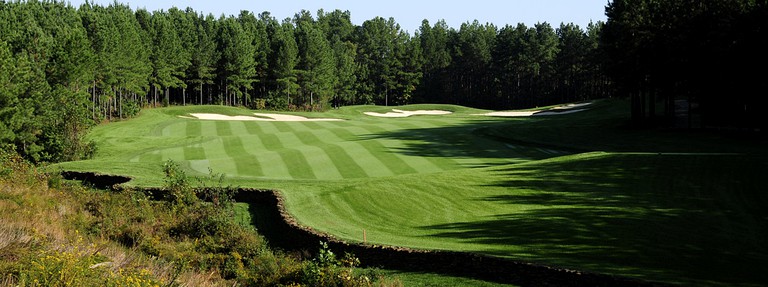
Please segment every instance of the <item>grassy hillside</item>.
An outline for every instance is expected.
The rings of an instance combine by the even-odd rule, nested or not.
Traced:
[[[61,164],[53,168],[94,171],[133,176],[135,185],[161,185],[161,163],[169,158],[182,164],[189,174],[204,176],[210,170],[226,174],[233,185],[278,189],[285,195],[289,211],[303,224],[348,240],[374,243],[419,248],[471,251],[577,269],[637,277],[650,280],[703,286],[764,285],[768,280],[759,267],[768,263],[764,237],[768,237],[768,213],[762,207],[768,203],[762,178],[767,162],[763,140],[722,134],[632,129],[625,124],[626,103],[619,101],[601,101],[578,113],[525,118],[499,118],[476,115],[487,112],[454,106],[430,105],[398,107],[403,110],[453,110],[451,115],[386,118],[367,116],[363,112],[387,112],[391,108],[367,106],[348,107],[323,113],[297,114],[308,117],[339,118],[345,121],[313,122],[208,121],[179,117],[198,112],[248,116],[252,111],[214,106],[177,107],[144,111],[137,119],[97,127],[90,136],[100,147],[95,160]]]

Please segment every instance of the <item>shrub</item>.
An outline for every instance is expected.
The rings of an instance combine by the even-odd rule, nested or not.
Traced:
[[[341,286],[345,287],[362,286],[371,286],[372,282],[368,276],[362,275],[356,275],[353,269],[360,264],[359,260],[352,254],[346,253],[340,261],[337,257],[335,253],[331,251],[326,242],[321,242],[319,252],[313,260],[307,263],[302,271],[302,283],[311,286]]]
[[[197,201],[196,195],[190,185],[187,177],[184,171],[180,168],[178,164],[171,160],[169,160],[164,164],[163,168],[165,176],[165,183],[164,188],[166,192],[165,195],[166,200],[177,207],[184,207],[192,204]]]

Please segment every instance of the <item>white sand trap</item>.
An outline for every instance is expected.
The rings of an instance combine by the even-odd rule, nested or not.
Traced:
[[[425,110],[407,111],[395,109],[392,109],[392,112],[383,113],[373,112],[365,112],[364,114],[371,116],[395,118],[408,117],[416,115],[445,115],[453,113],[449,111],[435,110]]]
[[[197,119],[204,120],[234,121],[271,121],[286,122],[309,121],[342,121],[342,119],[322,118],[308,118],[301,116],[277,114],[253,113],[257,117],[249,116],[231,116],[218,114],[202,113],[192,113],[190,115]],[[188,117],[180,116],[184,118],[190,118]]]
[[[519,111],[503,111],[491,112],[483,114],[474,114],[481,116],[506,117],[519,117],[542,116],[557,115],[561,115],[585,111],[589,109],[576,109],[578,108],[588,106],[592,104],[592,102],[586,102],[588,103],[571,104],[555,107],[548,110]]]
[[[558,110],[565,110],[578,108],[591,105],[592,103],[593,102],[588,102],[586,103],[570,104],[553,108],[551,109]]]
[[[561,115],[575,113],[585,111],[588,109],[577,109],[575,110],[569,110],[561,112],[557,112],[547,111],[537,113],[532,116],[540,116],[557,115]]]
[[[477,114],[480,115],[488,116],[503,117],[527,117],[532,116],[539,111],[506,111],[508,112],[502,111],[498,111],[500,112],[492,112],[484,114]]]

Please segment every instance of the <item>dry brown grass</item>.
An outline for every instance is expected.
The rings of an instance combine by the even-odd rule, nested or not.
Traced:
[[[165,284],[174,280],[177,286],[227,286],[217,273],[176,272],[173,266],[156,258],[145,255],[138,250],[126,247],[104,238],[84,236],[74,227],[77,220],[81,224],[89,221],[91,216],[84,209],[84,201],[75,194],[87,192],[82,186],[70,185],[59,188],[51,188],[48,184],[49,177],[31,166],[16,158],[6,159],[0,165],[4,174],[0,174],[0,286],[15,286],[24,285],[19,276],[21,270],[44,254],[66,254],[75,256],[74,261],[99,259],[89,268],[99,270],[104,274],[97,277],[107,278],[112,274],[149,271],[152,277]]]

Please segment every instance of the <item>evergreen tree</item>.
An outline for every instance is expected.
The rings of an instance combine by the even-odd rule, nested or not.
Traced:
[[[444,20],[439,20],[432,28],[426,19],[425,19],[417,32],[416,36],[420,42],[421,53],[423,60],[422,72],[423,78],[417,92],[420,101],[425,102],[438,102],[447,94],[449,81],[447,70],[452,61],[448,45],[448,34],[449,28]]]
[[[256,73],[255,50],[253,43],[252,35],[246,33],[240,23],[233,17],[223,17],[219,19],[220,24],[219,29],[218,49],[221,53],[218,72],[220,83],[223,87],[224,97],[224,103],[232,105],[236,105],[238,96],[243,96],[247,88],[251,85],[255,78]]]
[[[296,23],[296,39],[298,50],[299,61],[297,66],[298,78],[298,82],[302,90],[304,105],[313,110],[317,107],[322,108],[332,97],[335,79],[335,63],[333,52],[327,39],[322,30],[320,29],[307,11],[301,13],[296,15],[294,19]]]
[[[156,89],[164,89],[165,93],[164,104],[167,105],[170,100],[170,88],[186,88],[186,84],[183,80],[185,76],[185,72],[190,64],[189,59],[178,35],[168,14],[162,11],[156,11],[151,17],[152,29],[150,32],[152,39],[153,49],[151,58],[153,66],[152,82]]]
[[[201,15],[196,17],[194,23],[197,37],[195,44],[191,51],[191,59],[188,76],[199,93],[199,97],[198,104],[204,104],[204,85],[210,85],[214,83],[216,66],[220,56],[216,46],[215,35],[217,30],[215,24],[217,23],[211,14],[205,17]]]
[[[387,20],[379,17],[363,22],[363,26],[357,29],[356,37],[358,45],[358,54],[359,73],[358,94],[363,96],[363,103],[377,103],[389,106],[389,98],[391,93],[397,90],[397,76],[398,70],[402,65],[402,57],[396,53],[404,51],[402,46],[406,41],[397,39],[403,37],[399,26],[392,17]]]
[[[488,95],[490,91],[486,89],[492,86],[491,76],[487,73],[490,72],[491,52],[495,44],[496,30],[495,26],[491,25],[482,25],[477,21],[473,21],[475,22],[462,24],[460,30],[456,32],[454,39],[453,37],[454,44],[453,57],[454,61],[451,69],[454,86],[455,104],[474,106],[481,106],[486,101],[480,97]]]
[[[272,105],[274,106],[286,108],[291,104],[291,95],[296,95],[298,88],[296,67],[298,63],[298,47],[294,35],[294,27],[290,20],[286,20],[280,25],[275,22],[272,39],[272,52],[274,61],[272,65],[275,77],[278,98],[274,99]]]

